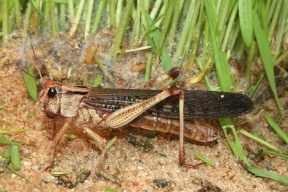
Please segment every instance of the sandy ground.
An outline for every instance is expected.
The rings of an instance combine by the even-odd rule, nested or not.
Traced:
[[[160,134],[152,141],[154,149],[148,152],[135,147],[126,141],[121,131],[114,130],[109,134],[105,134],[105,139],[110,140],[115,134],[120,138],[107,152],[104,165],[102,171],[105,176],[100,176],[97,168],[100,152],[86,135],[82,133],[81,128],[71,127],[68,132],[79,136],[73,140],[63,139],[59,147],[56,166],[51,172],[58,172],[67,173],[66,177],[55,177],[49,172],[44,170],[49,164],[52,151],[50,147],[52,143],[51,138],[53,127],[53,121],[47,118],[40,106],[40,102],[34,102],[28,95],[18,66],[25,67],[25,57],[32,59],[31,48],[28,41],[14,40],[14,46],[1,50],[0,75],[0,104],[6,105],[0,112],[0,130],[18,129],[28,127],[27,132],[4,136],[22,143],[20,147],[22,169],[16,172],[32,182],[30,182],[10,172],[3,166],[0,170],[0,190],[14,191],[103,191],[108,188],[120,191],[222,191],[287,191],[288,187],[283,184],[269,179],[257,177],[247,172],[233,155],[225,138],[220,136],[216,145],[212,147],[193,144],[185,141],[186,157],[186,162],[199,163],[200,161],[194,158],[194,154],[202,154],[216,164],[214,167],[207,165],[200,166],[196,169],[189,169],[178,167],[178,139],[170,139],[166,135]],[[287,152],[287,148],[267,125],[262,113],[257,116],[252,114],[245,117],[239,117],[241,121],[251,118],[248,124],[237,126],[238,130],[245,129],[250,132],[256,132],[263,135],[269,142]],[[265,155],[263,160],[257,163],[251,160],[253,165],[288,177],[288,161],[282,158]],[[81,168],[91,173],[85,180],[74,185],[76,174]],[[256,150],[259,145],[239,134],[242,145]],[[49,63],[48,56],[40,52],[41,45],[34,42],[36,55]],[[275,110],[274,100],[270,100],[265,104],[266,109]],[[84,46],[80,45],[74,58],[83,58],[81,50]],[[5,154],[8,147],[0,144],[0,151]],[[65,68],[71,61],[67,60],[61,67]],[[28,118],[30,112],[35,112],[34,116]],[[122,82],[126,81],[125,77],[121,76]],[[283,99],[281,104],[287,103],[287,100]],[[48,49],[49,46],[42,46],[42,49]],[[118,70],[110,68],[112,73]],[[123,69],[119,69],[119,73],[123,73]],[[216,129],[220,129],[219,125],[215,125]],[[70,190],[71,181],[74,186]],[[88,66],[88,71],[94,68]],[[133,73],[130,69],[128,76]],[[130,57],[137,58],[137,54]],[[79,80],[78,76],[73,79]],[[288,131],[287,126],[283,129]],[[133,79],[129,85],[134,83]],[[25,52],[30,54],[25,56]],[[255,109],[259,111],[259,106]],[[282,121],[287,122],[287,118]],[[60,48],[57,53],[61,52]],[[62,57],[61,53],[58,57]]]

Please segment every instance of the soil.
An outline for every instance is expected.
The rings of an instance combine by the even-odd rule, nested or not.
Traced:
[[[1,50],[0,73],[0,104],[5,106],[0,111],[1,130],[12,130],[26,127],[30,129],[22,133],[16,133],[2,136],[20,142],[21,170],[12,174],[4,165],[0,170],[0,190],[14,191],[103,191],[108,188],[120,191],[240,191],[288,191],[287,185],[265,178],[258,177],[248,172],[234,156],[225,138],[220,135],[215,146],[196,145],[190,142],[185,142],[186,162],[194,164],[201,163],[193,155],[201,154],[212,161],[215,166],[205,164],[193,169],[181,168],[178,163],[178,149],[179,141],[166,134],[158,134],[151,142],[154,149],[148,151],[135,147],[125,139],[124,132],[135,131],[136,136],[146,140],[145,131],[138,129],[125,128],[117,130],[106,130],[100,134],[108,140],[117,135],[119,139],[111,147],[107,152],[103,168],[99,171],[98,166],[100,151],[82,130],[72,125],[67,133],[77,135],[76,139],[63,138],[58,148],[56,166],[49,172],[44,169],[50,164],[53,148],[51,150],[54,121],[48,118],[42,110],[39,101],[35,102],[28,95],[22,76],[29,64],[39,67],[44,80],[51,79],[72,85],[81,84],[91,85],[96,77],[103,72],[93,63],[93,58],[87,54],[89,49],[95,52],[116,80],[111,82],[105,74],[102,87],[134,87],[144,82],[143,66],[146,62],[148,52],[144,51],[120,55],[116,62],[107,54],[107,50],[111,44],[111,38],[108,32],[86,40],[75,39],[67,43],[62,36],[55,39],[21,38],[16,34],[11,38],[10,45],[6,48]],[[274,101],[271,97],[262,106],[256,105],[253,113],[234,119],[238,130],[244,129],[264,136],[267,141],[287,153],[288,149],[267,124],[264,117],[263,108],[267,111],[272,113],[277,110]],[[240,141],[249,155],[252,165],[288,177],[288,163],[286,159],[268,155],[263,155],[258,151],[259,144],[239,134]],[[283,109],[287,112],[287,89],[284,88],[283,94],[280,99]],[[280,125],[288,135],[287,117],[285,117]],[[81,170],[85,170],[84,179],[76,179],[76,175]],[[8,145],[0,145],[0,152],[6,154]],[[56,125],[56,130],[60,128],[63,119],[59,118]],[[36,57],[36,63],[30,41],[31,40]],[[222,131],[217,122],[214,128]],[[61,176],[53,176],[57,173],[68,174]],[[155,74],[163,73],[159,67]],[[31,111],[35,114],[30,117]]]

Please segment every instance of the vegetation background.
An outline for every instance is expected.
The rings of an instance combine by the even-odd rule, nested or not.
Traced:
[[[113,65],[120,67],[116,63],[128,53],[142,54],[146,62],[136,70],[144,73],[143,78],[147,81],[161,70],[167,71],[177,65],[185,76],[182,80],[189,87],[196,83],[204,83],[208,90],[218,90],[230,92],[244,92],[252,98],[256,105],[260,105],[262,101],[257,101],[257,95],[261,95],[264,89],[268,89],[273,96],[278,110],[263,112],[268,123],[282,140],[286,147],[280,149],[266,142],[264,137],[243,130],[239,132],[260,143],[256,148],[263,150],[265,154],[280,156],[287,159],[287,125],[282,131],[282,123],[286,118],[286,109],[278,98],[277,79],[287,79],[287,57],[288,27],[287,23],[288,9],[288,0],[274,0],[205,0],[201,1],[193,0],[117,0],[1,0],[0,20],[1,47],[2,51],[12,46],[15,35],[29,41],[39,39],[60,40],[66,42],[72,42],[79,39],[86,44],[97,35],[108,34],[112,37],[105,52],[112,64],[106,65],[97,53],[98,49],[90,44],[84,48],[85,55],[85,62],[95,64],[101,69],[93,81],[95,86],[100,85],[102,80],[115,81],[111,72]],[[219,120],[226,138],[233,152],[247,171],[258,176],[270,178],[288,184],[288,178],[272,172],[252,166],[245,150],[241,144],[233,121],[228,118]],[[37,101],[37,87],[34,79],[24,75],[29,94],[33,99]],[[16,153],[16,159],[18,158],[19,144],[3,136],[0,141],[3,144],[8,144]],[[63,70],[65,78],[73,76],[70,70]],[[15,170],[19,169],[20,161],[14,160]],[[34,64],[30,66],[29,73],[33,73]],[[0,155],[9,160],[9,157],[4,153]],[[85,85],[85,78],[80,81]],[[6,105],[2,104],[2,109]]]

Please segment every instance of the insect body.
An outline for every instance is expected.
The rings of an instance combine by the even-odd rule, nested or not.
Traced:
[[[101,89],[82,87],[77,87],[65,85],[58,82],[50,81],[46,81],[43,89],[40,93],[39,100],[43,105],[44,111],[48,117],[53,118],[59,115],[64,116],[67,120],[57,135],[54,140],[55,149],[53,159],[55,156],[56,147],[59,143],[69,124],[73,123],[78,127],[83,128],[86,133],[90,135],[97,145],[102,151],[102,163],[106,147],[106,140],[91,130],[91,128],[118,128],[128,124],[132,126],[152,130],[158,130],[164,132],[169,132],[180,135],[180,150],[179,154],[180,164],[194,167],[193,165],[185,164],[183,158],[183,136],[204,143],[210,142],[217,139],[217,132],[210,124],[188,121],[195,118],[213,118],[232,117],[242,115],[249,112],[253,107],[252,101],[244,94],[220,92],[186,90],[182,90],[177,86],[173,86],[162,91],[158,90],[128,89]],[[176,78],[179,74],[179,68],[173,68],[166,74],[156,80],[152,80],[141,88],[148,88],[156,84],[166,78]]]

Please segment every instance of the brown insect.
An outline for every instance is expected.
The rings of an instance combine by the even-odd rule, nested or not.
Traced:
[[[43,106],[44,111],[49,118],[54,118],[58,116],[62,116],[66,118],[66,122],[59,131],[54,139],[54,148],[53,163],[55,158],[57,146],[68,128],[70,123],[74,123],[77,127],[81,128],[91,137],[102,152],[100,162],[101,167],[106,149],[106,140],[90,129],[93,128],[119,128],[125,125],[164,132],[169,132],[175,134],[179,134],[180,147],[179,152],[179,162],[181,166],[194,168],[198,166],[184,163],[183,142],[184,137],[203,143],[211,142],[217,139],[218,134],[211,125],[201,122],[192,122],[188,120],[196,118],[218,118],[239,116],[247,113],[252,110],[253,104],[250,98],[243,94],[237,93],[219,92],[192,90],[182,90],[179,86],[175,85],[162,91],[158,90],[148,90],[163,81],[175,79],[179,74],[179,70],[177,67],[170,70],[168,73],[161,76],[136,89],[117,89],[91,88],[80,86],[69,86],[58,82],[50,81],[46,81],[43,88],[40,93],[39,99]]]

